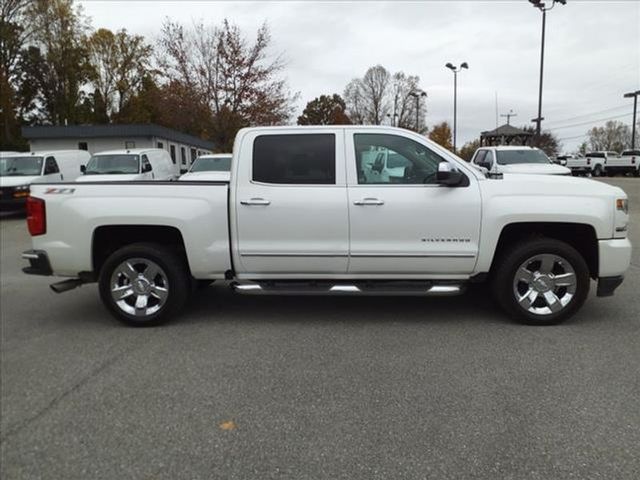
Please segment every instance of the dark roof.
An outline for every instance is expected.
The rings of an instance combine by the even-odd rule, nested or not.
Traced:
[[[528,136],[534,135],[531,133],[517,128],[507,124],[505,124],[491,131],[481,132],[481,136],[517,136],[521,135]]]
[[[111,137],[161,137],[171,141],[190,145],[209,150],[214,150],[215,144],[212,142],[162,126],[154,124],[99,124],[99,125],[39,126],[26,126],[22,127],[22,134],[25,139],[78,138]]]

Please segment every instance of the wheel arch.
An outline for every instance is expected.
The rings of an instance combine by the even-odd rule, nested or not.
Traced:
[[[91,253],[94,274],[98,275],[107,258],[117,250],[128,245],[145,242],[158,244],[173,249],[182,259],[188,271],[189,264],[186,252],[184,239],[179,229],[173,226],[159,225],[119,225],[103,225],[98,227],[93,231]]]
[[[535,238],[550,238],[562,241],[570,245],[578,251],[586,261],[591,278],[597,279],[599,266],[598,241],[594,227],[587,224],[563,222],[521,222],[506,224],[501,231],[491,263],[490,272],[493,272],[498,261],[511,247],[524,240]]]

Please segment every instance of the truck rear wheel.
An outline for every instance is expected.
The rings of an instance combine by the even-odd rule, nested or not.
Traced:
[[[590,278],[587,265],[583,257],[570,244],[554,239],[543,238],[521,242],[499,260],[493,275],[492,284],[493,293],[500,306],[512,317],[522,323],[533,325],[551,325],[559,323],[575,314],[584,303],[588,295],[590,284]]]
[[[101,269],[99,279],[99,288],[102,301],[115,317],[128,325],[137,327],[158,325],[168,320],[182,308],[187,299],[190,288],[189,276],[183,261],[176,252],[161,245],[149,243],[138,243],[121,248],[109,256]]]

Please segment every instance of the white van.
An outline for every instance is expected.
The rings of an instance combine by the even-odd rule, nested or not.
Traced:
[[[5,206],[19,206],[24,204],[29,193],[29,185],[35,183],[50,183],[64,181],[74,181],[81,173],[81,169],[89,162],[90,154],[85,150],[51,150],[45,151],[16,153],[12,152],[0,152],[0,205]]]
[[[220,154],[212,154],[202,155],[196,158],[188,172],[182,175],[179,179],[181,181],[224,181],[228,182],[230,179],[230,174],[232,155],[231,153],[224,153]]]
[[[162,149],[130,149],[128,150],[118,150],[99,152],[92,156],[82,176],[77,179],[78,182],[109,181],[129,181],[152,180],[163,181],[174,180],[178,178],[176,167],[172,162],[168,152]]]
[[[571,170],[564,166],[553,163],[542,150],[534,147],[526,146],[492,146],[488,147],[481,147],[475,153],[471,161],[472,164],[485,169],[491,174],[537,174],[560,175],[571,175]]]

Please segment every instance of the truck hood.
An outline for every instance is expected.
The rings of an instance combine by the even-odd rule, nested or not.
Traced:
[[[28,185],[32,183],[40,177],[38,176],[0,176],[0,187],[13,187],[23,185]]]
[[[531,163],[527,164],[499,165],[499,171],[503,173],[528,174],[564,175],[570,175],[571,173],[570,169],[560,165],[554,164],[540,164]]]
[[[580,177],[555,175],[507,174],[503,179],[487,179],[485,184],[497,187],[496,190],[501,190],[513,196],[524,195],[533,195],[556,196],[560,198],[564,196],[584,196],[622,198],[628,196],[621,188],[598,181]]]
[[[229,182],[230,178],[230,172],[212,171],[203,171],[199,172],[189,172],[182,175],[179,179],[179,181],[218,181]]]
[[[105,182],[126,181],[130,181],[141,180],[142,178],[140,174],[106,174],[102,175],[98,174],[91,174],[89,175],[83,175],[77,178],[75,182]]]

